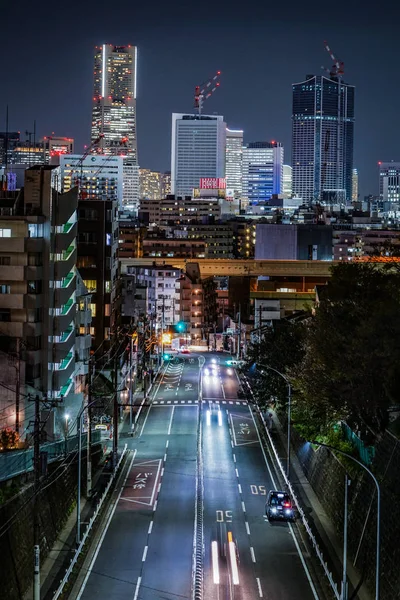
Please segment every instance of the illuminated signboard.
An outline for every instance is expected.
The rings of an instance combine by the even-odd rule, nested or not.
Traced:
[[[201,178],[200,181],[200,189],[225,189],[226,187],[226,182],[225,178],[219,178],[211,177],[209,178]]]

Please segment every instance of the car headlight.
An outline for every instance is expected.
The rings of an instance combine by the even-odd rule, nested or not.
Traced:
[[[271,511],[274,515],[275,514],[277,513],[277,509],[276,508],[272,508]]]
[[[291,515],[292,513],[292,509],[286,509],[285,512],[286,515]]]

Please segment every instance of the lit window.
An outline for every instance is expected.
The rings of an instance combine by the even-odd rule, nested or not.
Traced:
[[[4,228],[0,229],[0,237],[11,237],[11,229],[7,229]]]

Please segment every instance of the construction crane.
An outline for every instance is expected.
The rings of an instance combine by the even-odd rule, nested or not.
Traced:
[[[324,41],[324,46],[334,63],[330,69],[323,67],[321,68],[329,73],[331,77],[337,78],[340,80],[344,74],[344,62],[339,60],[334,54],[327,42],[328,41]]]
[[[217,81],[221,74],[221,71],[217,71],[216,75],[204,83],[200,85],[195,87],[194,102],[194,108],[198,110],[198,115],[200,115],[203,107],[203,102],[209,98],[221,84]]]
[[[337,112],[336,148],[336,200],[339,200],[338,194],[339,190],[344,186],[340,175],[341,171],[341,141],[342,124],[341,107],[341,90],[342,78],[344,74],[344,62],[337,58],[328,44],[327,41],[324,41],[324,46],[330,57],[333,61],[333,66],[329,69],[322,67],[324,71],[328,72],[331,79],[337,82],[338,87]],[[322,192],[322,181],[321,183],[321,194]]]

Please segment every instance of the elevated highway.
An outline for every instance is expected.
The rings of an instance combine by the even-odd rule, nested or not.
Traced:
[[[170,257],[170,259],[138,258],[120,258],[122,273],[125,273],[128,266],[148,267],[157,266],[164,267],[167,265],[177,268],[184,269],[188,263],[198,263],[202,277],[213,276],[237,276],[241,277],[245,276],[254,277],[262,276],[277,277],[281,276],[286,277],[313,277],[330,278],[330,268],[340,261],[318,261],[296,260],[220,259],[187,259]]]

